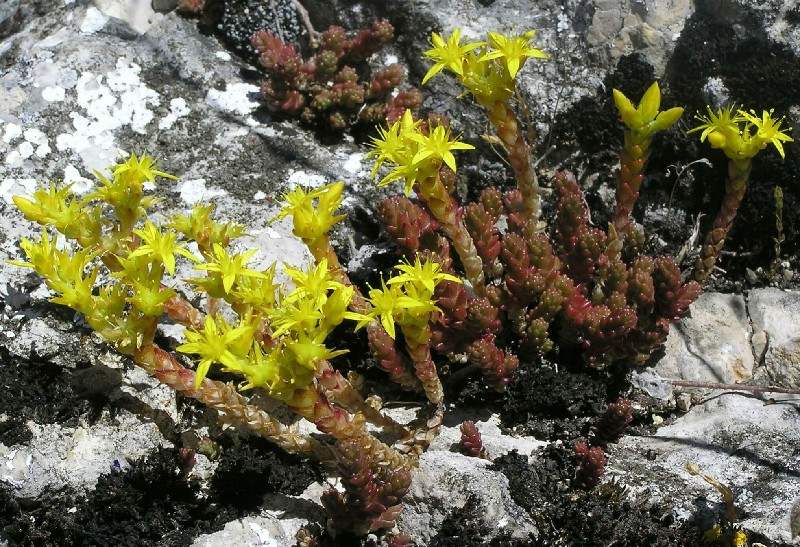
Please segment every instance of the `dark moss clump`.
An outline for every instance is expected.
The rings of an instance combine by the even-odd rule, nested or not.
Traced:
[[[92,415],[101,401],[81,397],[73,379],[74,373],[51,363],[25,361],[13,356],[4,348],[0,347],[0,383],[3,387],[3,395],[0,399],[0,414],[5,415],[6,419],[0,423],[0,443],[10,447],[30,440],[32,436],[26,424],[29,420],[39,424],[59,423],[65,426],[76,425],[79,416],[86,414]]]
[[[197,536],[222,529],[226,523],[249,514],[261,504],[264,495],[277,492],[287,495],[298,494],[319,476],[318,470],[292,457],[283,454],[259,440],[247,445],[223,448],[217,473],[212,480],[210,493],[203,495],[200,480],[185,477],[186,461],[177,448],[162,448],[132,463],[128,470],[116,468],[101,476],[94,490],[82,496],[68,489],[47,492],[33,500],[16,499],[11,488],[0,485],[0,536],[19,546],[61,546],[155,545],[166,547],[191,545]]]
[[[287,495],[299,495],[311,483],[322,480],[321,472],[319,468],[308,463],[303,463],[298,457],[287,454],[264,440],[256,437],[251,437],[244,443],[226,447],[224,442],[217,468],[211,481],[211,495],[221,503],[238,507],[245,511],[249,511],[259,506],[265,494],[276,493]]]
[[[565,370],[556,371],[548,367],[538,367],[523,369],[507,391],[507,401],[503,409],[503,423],[508,426],[526,422],[532,416],[544,418],[571,419],[601,414],[605,408],[607,387],[598,373],[585,372],[572,372]]]
[[[599,488],[589,492],[577,491],[569,487],[574,469],[571,447],[550,445],[542,451],[534,464],[528,464],[528,458],[515,451],[495,460],[495,467],[509,479],[511,494],[516,503],[528,510],[539,529],[539,535],[533,545],[545,546],[564,545],[613,545],[633,547],[650,546],[702,545],[702,532],[698,527],[675,521],[670,507],[634,505],[627,501],[621,488],[613,485]]]

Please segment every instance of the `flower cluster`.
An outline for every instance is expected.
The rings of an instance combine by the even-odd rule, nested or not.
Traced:
[[[764,110],[760,118],[754,110],[746,111],[739,108],[734,112],[734,107],[719,108],[715,113],[708,107],[708,115],[699,115],[695,117],[702,123],[688,132],[691,133],[701,131],[700,141],[708,141],[713,148],[721,149],[730,160],[741,160],[754,157],[758,152],[764,149],[770,144],[774,145],[781,157],[785,156],[782,142],[793,142],[792,138],[781,128],[784,118],[772,118],[773,110],[768,111]]]
[[[748,111],[738,108],[734,114],[734,107],[719,108],[715,113],[707,106],[708,116],[699,115],[695,118],[702,123],[688,132],[700,132],[701,142],[707,140],[713,148],[721,149],[729,159],[728,174],[723,202],[711,228],[706,237],[695,265],[694,278],[701,283],[707,279],[720,255],[726,238],[744,196],[751,168],[752,158],[771,143],[783,158],[785,154],[783,146],[783,142],[793,142],[792,138],[781,128],[784,118],[772,118],[773,111],[763,111],[759,118],[754,110]]]
[[[415,120],[410,110],[406,110],[400,119],[394,122],[388,129],[378,128],[379,136],[372,138],[374,149],[367,155],[377,158],[372,171],[373,176],[384,162],[394,165],[392,171],[377,184],[383,186],[397,180],[403,180],[405,193],[407,197],[416,183],[420,183],[419,190],[427,196],[434,196],[432,185],[443,165],[456,172],[456,163],[452,150],[474,150],[474,146],[462,142],[457,138],[453,138],[448,127],[439,124],[423,132],[421,120]]]
[[[519,35],[508,36],[494,32],[489,32],[487,41],[461,43],[460,29],[456,29],[446,40],[440,35],[433,32],[431,40],[431,48],[423,54],[434,63],[423,78],[423,84],[434,75],[446,69],[452,72],[472,95],[483,105],[487,106],[499,101],[508,101],[514,93],[516,75],[529,58],[547,59],[548,55],[532,44],[536,32],[532,30]]]
[[[267,74],[261,86],[262,96],[271,109],[296,117],[308,125],[341,131],[358,122],[381,123],[386,119],[395,120],[406,108],[417,109],[423,100],[417,89],[395,91],[405,78],[405,70],[400,64],[392,64],[376,72],[370,81],[360,81],[358,66],[392,40],[394,33],[392,25],[386,20],[373,22],[371,28],[361,31],[354,39],[348,39],[343,28],[332,26],[320,34],[315,54],[305,62],[296,48],[265,30],[260,30],[253,36],[252,43]]]

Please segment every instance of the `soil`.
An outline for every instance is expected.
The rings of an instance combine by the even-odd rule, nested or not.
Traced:
[[[92,492],[81,493],[66,489],[48,492],[34,500],[16,499],[10,487],[0,486],[0,532],[14,545],[29,546],[154,545],[166,547],[189,545],[199,535],[221,529],[227,522],[264,509],[263,497],[270,493],[296,495],[322,476],[322,469],[281,452],[259,439],[226,432],[212,439],[219,446],[218,468],[208,485],[186,475],[194,448],[180,445],[181,431],[172,431],[178,447],[160,448],[122,470],[108,470]],[[670,506],[633,506],[620,486],[611,484],[586,493],[570,485],[575,470],[571,445],[589,435],[592,425],[607,405],[626,390],[621,374],[585,370],[560,362],[559,367],[527,362],[503,399],[476,382],[448,388],[450,400],[485,404],[501,415],[505,429],[557,442],[541,452],[534,465],[515,452],[495,459],[493,466],[507,476],[515,499],[540,526],[541,536],[524,541],[501,537],[490,541],[477,516],[482,510],[476,499],[448,518],[432,541],[431,546],[524,545],[701,545],[701,532],[695,524],[674,522]],[[783,113],[796,98],[781,95],[782,89],[800,89],[800,62],[788,49],[769,43],[754,12],[741,15],[747,38],[700,10],[688,20],[662,84],[664,105],[685,105],[688,113],[704,110],[705,102],[700,90],[710,77],[721,77],[735,99],[757,109],[773,107]],[[784,240],[780,257],[792,270],[799,271],[797,205],[800,198],[800,156],[797,142],[788,144],[784,161],[772,150],[755,162],[747,195],[728,241],[723,273],[715,274],[712,288],[731,289],[768,284],[797,287],[798,275],[771,278],[764,272],[745,282],[746,271],[768,272],[775,258],[773,240],[776,235],[773,190],[777,184],[784,189]],[[646,184],[634,216],[646,220],[646,228],[664,240],[660,253],[675,251],[689,236],[692,222],[673,224],[644,215],[649,207],[665,207],[676,184],[673,207],[685,212],[675,218],[691,219],[702,212],[701,234],[710,223],[722,196],[725,158],[700,145],[696,136],[686,137],[684,125],[655,140],[649,170],[653,175]],[[0,441],[8,447],[31,439],[25,422],[70,424],[96,420],[104,408],[119,412],[118,402],[80,387],[81,370],[67,370],[46,362],[18,360],[0,348],[0,416]],[[613,185],[612,167],[622,135],[609,94],[605,91],[574,104],[555,124],[551,142],[561,147],[580,147],[586,159],[583,170],[602,174],[585,190],[597,224],[603,226],[610,212],[596,190],[602,185]],[[604,88],[619,88],[630,97],[639,97],[653,80],[653,70],[637,56],[623,58]],[[715,169],[697,168],[691,184],[660,175],[671,165],[684,166],[703,155],[711,159]],[[356,545],[354,538],[321,536],[318,545]],[[54,306],[47,313],[61,314]],[[194,412],[190,403],[182,411]]]

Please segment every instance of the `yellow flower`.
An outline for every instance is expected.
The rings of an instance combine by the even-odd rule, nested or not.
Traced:
[[[133,295],[125,299],[145,315],[154,317],[158,317],[162,315],[164,310],[164,304],[177,294],[173,289],[165,288],[159,285],[153,286],[149,284],[138,282],[132,283]]]
[[[658,111],[660,107],[661,93],[658,83],[654,82],[645,92],[637,108],[634,108],[630,100],[619,90],[613,88],[613,98],[624,123],[632,131],[642,132],[651,136],[655,131],[668,129],[680,118],[684,109],[680,107],[675,107],[662,112]]]
[[[241,277],[237,280],[237,289],[232,292],[233,295],[238,302],[264,311],[273,309],[276,299],[275,290],[280,286],[274,283],[274,276],[276,264],[273,262],[268,269],[263,272],[265,276],[264,278],[247,276]]]
[[[330,289],[334,289],[342,284],[336,281],[328,267],[328,262],[325,257],[316,264],[309,267],[308,271],[305,271],[285,265],[284,272],[292,279],[296,288],[283,300],[291,302],[309,295],[313,297],[324,295]]]
[[[695,116],[702,123],[687,133],[701,131],[701,142],[707,140],[713,148],[721,149],[729,159],[737,161],[752,158],[769,144],[773,144],[783,158],[784,156],[783,142],[793,142],[793,139],[780,128],[784,118],[776,119],[772,118],[772,110],[763,112],[761,118],[757,117],[753,111],[749,113],[739,108],[733,115],[733,107],[729,106],[714,112],[707,106],[708,116]]]
[[[225,367],[225,370],[238,372],[246,378],[247,382],[240,384],[239,389],[244,390],[251,389],[255,387],[265,387],[269,390],[269,385],[273,383],[279,375],[279,366],[278,359],[282,346],[280,343],[265,354],[262,350],[260,344],[254,343],[250,354],[247,359],[243,360],[237,362],[236,367]]]
[[[147,221],[144,228],[135,230],[134,231],[145,243],[129,254],[129,258],[140,256],[150,256],[155,260],[163,262],[170,275],[174,275],[175,265],[175,253],[179,254],[195,262],[199,262],[199,259],[186,249],[176,242],[178,235],[174,232],[168,232],[162,233],[160,229],[155,226],[151,222]]]
[[[62,186],[52,181],[47,189],[40,187],[34,192],[32,200],[16,195],[11,197],[14,203],[27,219],[45,226],[49,225],[54,227],[69,238],[75,238],[81,235],[80,224],[81,219],[84,214],[79,203],[74,199],[70,189],[71,185]]]
[[[320,360],[328,360],[343,354],[348,353],[348,350],[331,350],[322,343],[315,340],[298,340],[288,339],[285,343],[286,347],[291,353],[296,363],[302,367],[312,371],[316,371],[317,365]]]
[[[139,159],[133,152],[128,159],[108,168],[113,173],[111,180],[95,170],[95,175],[102,184],[83,199],[85,203],[93,199],[98,199],[114,207],[116,215],[121,222],[126,232],[131,228],[144,209],[158,201],[154,198],[142,199],[143,191],[143,183],[147,181],[154,182],[156,176],[176,179],[175,176],[154,169],[155,163],[153,159],[144,152]]]
[[[264,279],[269,278],[263,273],[252,270],[245,267],[245,263],[258,251],[254,249],[241,254],[229,255],[226,249],[220,245],[215,243],[213,246],[214,261],[210,263],[198,264],[193,269],[204,270],[216,274],[221,278],[224,294],[229,294],[238,276],[243,276],[256,277]],[[206,280],[196,279],[191,280],[205,282]]]
[[[206,375],[212,363],[220,363],[230,369],[237,370],[239,360],[232,350],[239,338],[243,337],[251,333],[252,328],[248,325],[232,328],[220,315],[215,318],[208,315],[205,320],[204,327],[201,331],[188,330],[184,333],[188,342],[177,347],[176,350],[182,353],[200,355],[200,360],[197,366],[195,381],[195,389],[198,389]]]
[[[411,111],[407,109],[401,119],[397,121],[386,131],[382,133],[382,138],[373,138],[373,150],[366,155],[378,157],[378,163],[376,167],[386,161],[394,164],[392,171],[376,184],[379,188],[401,179],[405,179],[405,194],[409,194],[417,180],[434,174],[438,166],[415,164],[413,160],[420,146],[411,136],[418,135],[420,130],[421,120],[414,120]],[[372,172],[373,176],[378,169],[374,168]]]
[[[481,57],[481,60],[502,59],[505,67],[513,80],[524,63],[529,58],[534,58],[547,59],[549,56],[539,49],[532,46],[531,41],[536,33],[533,29],[523,34],[510,37],[499,33],[491,32],[488,33],[489,43],[494,50],[487,53]]]
[[[47,230],[42,230],[39,242],[34,242],[24,237],[20,243],[20,248],[24,251],[30,262],[16,261],[8,261],[9,264],[21,267],[27,267],[31,268],[44,277],[47,278],[54,276],[56,263],[55,253],[57,252],[57,237],[51,241]]]
[[[381,279],[382,289],[376,289],[370,288],[368,300],[373,306],[369,313],[370,317],[380,319],[382,325],[391,338],[395,339],[396,334],[395,323],[402,323],[405,315],[411,313],[435,311],[436,307],[430,300],[426,301],[415,298],[403,293],[401,284],[388,285]]]
[[[328,268],[327,259],[322,259],[316,266],[312,266],[307,273],[287,266],[285,270],[297,287],[281,300],[280,306],[269,311],[270,323],[274,330],[273,338],[289,333],[322,342],[334,328],[346,319],[358,322],[358,329],[372,319],[359,313],[347,311],[356,289],[335,280]]]
[[[213,203],[205,205],[201,204],[195,205],[190,215],[175,214],[166,226],[182,233],[188,238],[197,242],[200,250],[205,257],[212,256],[213,244],[217,243],[225,247],[229,244],[231,240],[244,234],[244,226],[230,222],[223,224],[217,222],[209,217],[215,206]]]
[[[735,115],[733,113],[733,107],[718,108],[715,114],[707,105],[708,116],[696,115],[695,118],[703,123],[686,132],[691,133],[698,131],[702,131],[700,138],[702,143],[711,135],[715,133],[722,136],[724,138],[738,136],[740,131],[739,123],[745,120],[739,113],[739,109]],[[716,141],[721,142],[722,146],[713,146],[721,149],[724,145],[724,141]]]
[[[371,172],[371,176],[373,179],[381,165],[386,161],[396,164],[407,163],[414,157],[409,148],[408,135],[416,133],[423,120],[414,120],[411,110],[406,109],[402,117],[391,125],[388,129],[378,127],[379,137],[372,137],[372,145],[374,149],[367,153],[367,157],[377,157],[376,162]]]
[[[379,317],[382,325],[384,329],[393,340],[396,336],[394,316],[402,307],[402,300],[403,296],[398,287],[392,288],[387,287],[385,282],[382,278],[381,282],[382,288],[378,289],[370,288],[367,300],[371,303],[373,307],[369,312],[371,317]]]
[[[322,318],[322,312],[319,308],[320,303],[314,296],[301,298],[290,301],[284,299],[280,306],[271,311],[269,315],[270,319],[270,323],[274,330],[272,336],[277,337],[290,332],[311,334],[316,330],[319,322]]]
[[[793,142],[793,139],[779,129],[784,119],[785,118],[776,119],[772,118],[773,109],[768,111],[764,110],[760,119],[755,115],[755,111],[752,110],[748,113],[740,110],[739,114],[757,128],[754,138],[760,141],[762,150],[770,143],[775,146],[782,158],[785,158],[782,142]]]
[[[433,295],[436,286],[441,282],[446,280],[458,283],[462,283],[462,281],[454,276],[441,271],[441,264],[432,260],[426,260],[424,264],[420,261],[419,256],[417,256],[413,265],[409,263],[395,265],[395,269],[404,273],[392,277],[388,282],[389,285],[404,283],[415,285],[419,288],[421,293],[425,294],[429,297]]]
[[[254,344],[251,352],[246,360],[240,361],[236,368],[230,369],[242,373],[249,381],[239,389],[248,389],[254,387],[263,387],[269,391],[270,396],[280,400],[287,400],[291,398],[296,390],[306,388],[313,380],[316,370],[303,366],[299,366],[292,351],[286,351],[286,345],[283,340],[265,354],[259,344]]]
[[[457,27],[446,41],[445,41],[441,35],[433,32],[430,42],[432,49],[426,51],[422,54],[429,59],[433,60],[435,63],[428,71],[422,80],[422,84],[445,68],[450,70],[459,76],[463,76],[463,60],[465,55],[469,52],[485,44],[481,42],[461,44],[461,31]]]
[[[459,141],[458,138],[451,140],[451,131],[440,124],[430,130],[427,136],[417,132],[408,136],[412,140],[419,144],[419,148],[411,162],[416,165],[426,160],[438,162],[443,161],[451,170],[456,171],[456,165],[455,158],[451,151],[454,150],[465,150],[474,149],[474,146]]]
[[[134,184],[141,184],[146,180],[154,183],[156,176],[177,180],[177,177],[155,169],[157,163],[152,156],[148,156],[144,151],[139,159],[133,152],[127,160],[113,166],[109,167],[113,174],[115,180],[122,180]]]
[[[345,183],[339,181],[308,192],[299,187],[290,192],[283,194],[283,207],[279,214],[270,221],[270,223],[291,215],[293,220],[293,233],[304,240],[313,240],[326,234],[335,223],[343,219],[346,215],[333,215],[343,201],[342,191]],[[316,198],[317,202],[316,208],[313,202]]]
[[[348,311],[349,305],[355,293],[354,287],[339,284],[327,297],[321,308],[322,314],[322,320],[318,328],[323,339],[338,325],[345,319],[357,322],[356,331],[374,319],[359,313]]]
[[[19,244],[31,262],[9,261],[13,265],[32,268],[46,279],[47,286],[59,294],[49,302],[65,305],[86,315],[91,312],[93,305],[93,287],[98,274],[98,266],[92,266],[90,273],[84,278],[84,271],[92,262],[95,256],[89,249],[81,249],[70,254],[67,250],[57,249],[57,239],[50,240],[47,231],[42,231],[40,241],[35,243],[26,238]]]
[[[464,75],[462,83],[481,105],[490,108],[493,103],[509,101],[514,94],[515,86],[514,80],[506,70],[497,70],[493,64],[485,61],[481,55],[472,52],[466,56],[464,67]]]
[[[383,132],[381,138],[373,138],[374,149],[367,155],[378,157],[378,166],[385,161],[395,164],[393,171],[376,184],[379,188],[397,180],[404,180],[404,194],[409,195],[415,183],[436,175],[441,166],[442,162],[455,172],[456,162],[452,150],[475,149],[472,145],[461,142],[458,138],[453,139],[449,130],[441,125],[431,128],[426,136],[420,132],[420,121],[414,121],[410,111],[406,110],[402,118],[396,122],[387,130]],[[377,171],[373,168],[373,175]]]

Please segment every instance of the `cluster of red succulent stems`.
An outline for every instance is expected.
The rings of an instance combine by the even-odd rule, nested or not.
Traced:
[[[280,38],[265,30],[256,31],[251,43],[259,55],[259,62],[267,74],[261,85],[261,93],[268,106],[272,109],[300,119],[305,124],[341,131],[361,121],[375,125],[397,119],[407,109],[416,110],[422,103],[422,94],[414,88],[394,92],[407,76],[405,70],[400,64],[391,64],[377,71],[370,81],[361,81],[356,67],[364,63],[367,58],[380,50],[393,39],[394,29],[387,20],[374,21],[370,28],[361,31],[355,38],[349,39],[342,27],[332,26],[320,33],[315,52],[311,58],[304,60],[294,45],[284,43]]]
[[[411,472],[404,468],[383,468],[373,465],[369,456],[357,442],[337,441],[337,469],[341,478],[344,494],[333,487],[323,493],[321,500],[328,516],[328,529],[332,531],[347,531],[359,534],[394,526],[394,522],[401,510],[400,502],[407,492],[411,483]]]
[[[670,324],[686,313],[689,305],[700,294],[699,284],[682,282],[679,268],[670,257],[652,258],[638,254],[642,244],[629,237],[620,242],[612,228],[612,234],[590,226],[588,210],[572,173],[558,172],[552,183],[557,195],[557,226],[552,240],[544,233],[527,230],[528,219],[522,214],[522,197],[519,189],[503,193],[495,188],[485,188],[478,201],[458,210],[482,262],[486,283],[481,294],[455,282],[443,282],[437,287],[436,298],[442,312],[432,327],[431,348],[444,355],[466,354],[468,362],[481,371],[487,383],[500,391],[510,381],[519,365],[518,353],[547,353],[555,347],[576,346],[591,367],[602,368],[613,363],[631,365],[643,362],[666,338]],[[379,216],[390,235],[406,255],[433,254],[447,271],[454,272],[450,246],[439,230],[440,224],[429,212],[424,202],[416,203],[402,196],[394,196],[380,203]],[[627,233],[641,233],[632,227]],[[390,359],[381,356],[382,364]]]
[[[597,419],[592,436],[588,442],[577,442],[573,447],[576,463],[576,468],[573,483],[576,487],[586,490],[594,488],[600,481],[605,471],[606,459],[605,449],[608,444],[619,442],[633,419],[633,411],[631,401],[624,398],[618,398],[614,403],[610,403],[602,416]]]

